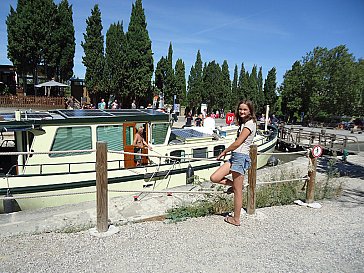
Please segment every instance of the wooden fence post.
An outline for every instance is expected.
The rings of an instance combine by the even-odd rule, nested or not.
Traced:
[[[317,163],[317,159],[315,156],[314,158],[310,158],[312,165],[312,171],[309,172],[309,180],[307,185],[306,194],[306,203],[312,203],[314,200],[315,185],[316,173]]]
[[[256,202],[256,182],[257,162],[257,145],[251,145],[250,150],[251,166],[248,171],[248,181],[249,185],[248,188],[247,213],[251,215],[255,214]]]
[[[96,147],[96,192],[97,198],[96,202],[97,206],[97,232],[104,232],[108,231],[108,189],[107,166],[107,146],[106,142],[97,142]]]

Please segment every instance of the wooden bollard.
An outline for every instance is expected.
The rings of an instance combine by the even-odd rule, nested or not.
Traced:
[[[310,158],[312,165],[312,171],[309,172],[309,180],[307,185],[306,194],[306,203],[312,203],[314,200],[315,185],[316,173],[317,163],[317,159],[315,156],[314,158]]]
[[[104,232],[108,231],[108,189],[107,166],[107,146],[106,142],[97,142],[96,147],[96,191],[97,198],[96,202],[97,206],[97,228],[96,226],[98,232]]]
[[[251,145],[250,150],[251,166],[248,171],[248,181],[249,185],[248,188],[247,213],[251,215],[255,214],[256,202],[256,182],[257,162],[257,145]]]

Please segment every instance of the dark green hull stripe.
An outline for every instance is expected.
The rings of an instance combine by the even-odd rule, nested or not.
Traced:
[[[62,190],[76,189],[94,186],[96,185],[96,180],[85,180],[85,181],[57,184],[53,184],[33,186],[23,187],[18,187],[10,188],[10,193],[14,195],[19,194],[47,192]],[[128,176],[120,177],[108,178],[108,184],[116,184],[125,182],[129,182],[139,180],[147,179],[152,175],[149,173],[147,174],[137,174]],[[217,163],[212,163],[204,165],[193,167],[195,171],[212,168],[215,167],[220,166],[220,162],[215,162]],[[176,170],[171,170],[169,175],[174,175],[184,173],[186,174],[187,168],[183,168]],[[5,195],[8,189],[0,189],[0,195]]]

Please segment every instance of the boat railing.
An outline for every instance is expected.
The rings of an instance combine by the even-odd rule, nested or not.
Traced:
[[[5,175],[6,176],[33,175],[41,175],[45,174],[49,175],[54,174],[70,174],[82,172],[94,172],[95,168],[96,161],[92,161],[88,162],[81,162],[59,163],[54,163],[32,164],[25,164],[20,166],[24,168],[38,169],[40,171],[36,172],[29,172],[25,174],[21,174],[17,175],[12,174],[19,165],[15,164],[11,166],[9,170]],[[113,165],[113,167],[108,169],[109,170],[120,169],[124,168],[123,159],[118,159],[120,160],[112,160],[108,161],[108,165]],[[56,167],[58,166],[63,167],[63,166],[67,168],[62,168],[63,171],[43,172],[46,167]],[[84,166],[88,164],[93,165],[93,168],[86,169],[82,169],[82,171],[79,167],[77,170],[73,170],[74,168],[72,167],[82,165]]]

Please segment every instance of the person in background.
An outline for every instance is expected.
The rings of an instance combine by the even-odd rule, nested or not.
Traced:
[[[66,105],[67,103],[67,109],[71,109],[70,110],[74,109],[74,97],[72,96],[71,95],[68,99]]]
[[[182,127],[191,127],[192,125],[193,118],[192,115],[192,111],[189,111],[186,116],[185,119],[185,125]]]
[[[207,116],[207,109],[204,109],[202,113],[203,117],[204,120]]]
[[[118,101],[115,99],[113,103],[111,105],[111,109],[118,109],[119,107]]]
[[[236,226],[240,226],[240,217],[242,206],[242,194],[244,178],[244,174],[249,168],[251,164],[251,160],[249,154],[251,145],[256,132],[256,120],[253,103],[248,100],[243,100],[239,102],[235,115],[239,127],[236,140],[222,152],[220,154],[217,158],[217,160],[224,159],[228,152],[232,152],[229,160],[222,165],[211,175],[210,179],[213,183],[217,183],[229,186],[231,187],[226,192],[234,192],[234,212],[233,216],[227,216],[223,221]],[[232,174],[233,180],[226,178],[227,174]]]
[[[100,103],[98,104],[98,108],[102,110],[105,109],[106,105],[105,100],[102,98]]]
[[[195,126],[197,127],[201,127],[203,125],[203,121],[202,114],[199,114],[195,119],[194,123],[195,121]]]
[[[131,105],[131,109],[136,109],[136,104],[134,99]]]
[[[275,114],[273,114],[271,119],[271,123],[276,126],[277,126],[279,121],[277,117],[276,118]]]
[[[152,150],[152,146],[148,144],[145,140],[143,136],[144,132],[144,130],[143,126],[139,126],[138,130],[134,137],[133,143],[134,149],[134,153],[138,153],[140,154],[142,153],[142,149],[145,148]],[[140,155],[134,155],[134,161],[136,162],[136,166],[142,165],[141,164],[142,156]]]

